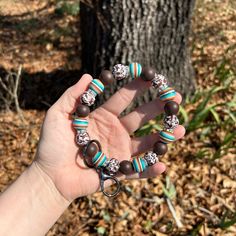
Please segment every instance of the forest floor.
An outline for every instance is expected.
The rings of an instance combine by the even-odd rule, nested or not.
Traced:
[[[218,235],[231,236],[236,235],[236,226],[227,227],[227,223],[236,221],[236,152],[231,149],[220,158],[212,162],[207,158],[198,158],[196,154],[203,144],[198,131],[186,133],[185,138],[172,145],[170,152],[162,158],[168,168],[164,176],[140,181],[124,181],[121,194],[115,199],[111,200],[106,199],[100,192],[74,201],[48,233],[47,236],[58,235],[126,235]],[[61,70],[67,71],[80,69],[80,57],[79,18],[75,16],[58,13],[59,8],[55,6],[55,1],[31,0],[0,0],[0,68],[5,71],[16,70],[22,65],[25,72],[32,80],[40,72],[40,76],[50,76],[55,71]],[[232,0],[197,0],[193,17],[191,41],[190,45],[193,63],[196,73],[196,80],[198,89],[207,88],[220,83],[215,74],[216,67],[223,61],[231,65],[231,70],[236,71],[236,3]],[[20,120],[16,112],[8,111],[0,111],[0,190],[2,191],[32,162],[39,138],[40,127],[46,111],[35,110],[23,110],[25,121],[24,125]],[[171,199],[177,216],[182,223],[182,227],[177,227],[174,219],[167,204],[163,187],[167,185],[169,178],[174,187],[176,196]],[[211,138],[220,140],[225,133],[220,128]],[[229,99],[228,94],[234,94],[231,90],[223,97],[214,97],[219,101]],[[187,110],[194,109],[194,105],[188,105]]]

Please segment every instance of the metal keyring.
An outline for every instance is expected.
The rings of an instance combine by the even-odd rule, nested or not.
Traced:
[[[104,173],[102,169],[100,168],[95,168],[97,172],[99,175],[100,180],[100,184],[101,190],[105,196],[110,197],[115,197],[120,191],[120,184],[119,180],[115,177],[111,175]],[[94,142],[95,143],[96,143],[99,149],[99,151],[103,151],[102,150],[100,143],[96,140],[90,140],[86,145],[83,150],[82,156],[83,154],[85,164],[89,167],[92,168],[94,168],[94,165],[92,165],[87,162],[86,153],[87,150],[89,145]],[[116,187],[115,191],[111,193],[107,193],[104,188],[105,188],[105,181],[109,180],[109,179],[116,183]]]
[[[104,173],[102,169],[100,168],[96,168],[97,173],[98,172],[100,179],[100,184],[101,190],[105,196],[110,197],[115,197],[120,191],[120,186],[121,188],[119,180],[115,177]],[[109,193],[104,190],[105,186],[105,181],[110,179],[115,182],[116,186],[116,188],[114,192],[110,193]]]

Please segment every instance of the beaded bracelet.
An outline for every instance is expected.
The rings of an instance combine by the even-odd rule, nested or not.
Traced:
[[[142,172],[159,161],[160,156],[167,152],[167,144],[175,141],[175,137],[172,131],[180,124],[176,115],[179,110],[179,106],[176,102],[172,101],[176,95],[175,90],[169,86],[166,77],[160,74],[157,74],[154,69],[148,67],[142,68],[140,64],[136,63],[132,63],[128,66],[118,64],[114,66],[112,72],[108,70],[103,70],[98,79],[93,79],[89,86],[89,89],[80,96],[80,103],[77,108],[76,112],[76,116],[73,121],[73,126],[76,131],[76,143],[81,147],[85,163],[88,167],[95,168],[100,177],[100,186],[103,194],[109,197],[114,197],[120,192],[120,184],[118,180],[115,176],[120,172],[125,175],[129,175],[135,172],[141,173]],[[106,155],[102,151],[100,143],[96,140],[90,140],[90,137],[86,130],[89,122],[86,118],[90,112],[90,106],[94,104],[97,95],[101,94],[104,90],[104,86],[111,84],[115,79],[120,80],[128,78],[129,74],[134,79],[140,77],[146,81],[151,81],[151,86],[156,89],[157,89],[159,98],[161,101],[165,102],[164,109],[165,113],[163,129],[159,133],[159,141],[156,142],[153,147],[153,151],[147,151],[143,157],[136,156],[131,160],[133,161],[124,160],[120,162],[114,158],[108,159]],[[113,193],[107,193],[104,189],[104,182],[109,179],[115,182],[116,187]],[[92,164],[89,163],[88,158],[92,158]]]

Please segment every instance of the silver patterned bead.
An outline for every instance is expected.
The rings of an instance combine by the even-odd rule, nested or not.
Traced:
[[[168,87],[168,82],[166,77],[160,74],[155,74],[155,76],[151,83],[153,88],[157,89],[157,90],[159,94],[162,90],[163,91],[164,88]]]
[[[89,134],[84,130],[82,131],[78,131],[76,135],[76,142],[79,146],[83,146],[87,144],[89,142],[90,138]]]
[[[114,75],[115,79],[120,80],[127,78],[129,75],[129,67],[121,64],[118,64],[114,66],[112,70],[112,74]]]
[[[147,163],[149,166],[153,165],[159,161],[158,156],[157,154],[151,151],[147,152],[144,156],[144,159]]]
[[[179,121],[177,116],[175,115],[168,115],[170,116],[165,116],[163,121],[164,125],[164,129],[166,130],[170,129],[168,130],[172,130],[174,129],[179,125]]]
[[[118,172],[120,165],[118,160],[114,158],[113,158],[109,160],[107,164],[106,162],[106,167],[105,167],[110,174],[116,174],[114,173]]]
[[[89,106],[93,105],[95,101],[95,95],[90,91],[85,91],[80,97],[80,101],[81,103],[86,105]]]

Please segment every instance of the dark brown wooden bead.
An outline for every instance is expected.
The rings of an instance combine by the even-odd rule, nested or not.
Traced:
[[[178,113],[179,109],[179,104],[173,101],[170,101],[166,103],[164,107],[164,112],[165,110],[166,115],[176,115]]]
[[[134,170],[133,167],[132,163],[130,162],[131,161],[125,160],[120,162],[120,166],[119,171],[124,174],[127,175],[132,174]]]
[[[87,146],[86,155],[88,157],[94,157],[97,152],[98,152],[98,148],[96,144],[94,143],[90,143],[88,147]]]
[[[88,106],[81,104],[79,105],[78,106],[76,111],[76,115],[79,117],[84,117],[88,116],[90,112],[90,108]]]
[[[100,75],[99,78],[104,85],[108,85],[112,83],[114,80],[114,78],[112,72],[111,72],[108,70],[103,70]]]
[[[140,76],[143,80],[148,81],[152,81],[150,80],[154,79],[156,71],[152,68],[148,67],[144,67],[142,70],[141,76]]]
[[[162,155],[166,153],[168,149],[167,145],[163,143],[158,141],[158,142],[155,143],[153,148],[153,152],[154,152],[158,155]]]

